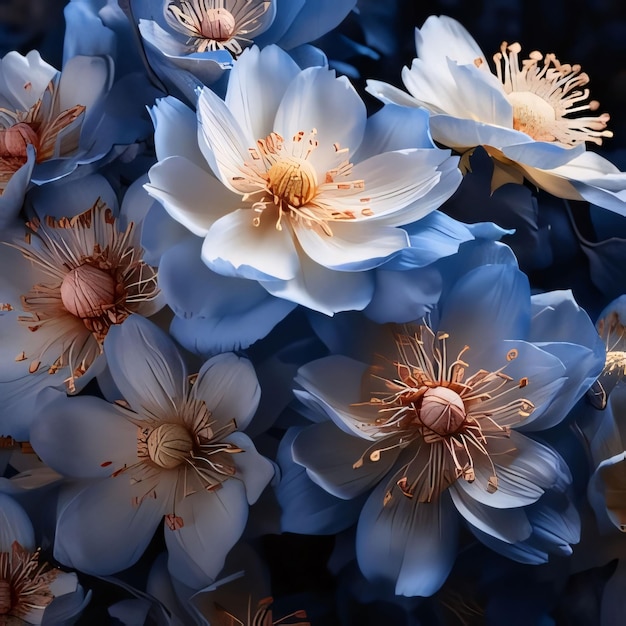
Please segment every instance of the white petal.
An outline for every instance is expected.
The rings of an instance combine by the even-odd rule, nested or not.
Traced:
[[[250,505],[254,504],[258,499],[275,474],[275,469],[274,465],[257,451],[251,439],[245,434],[241,432],[235,432],[228,436],[225,441],[233,443],[244,451],[234,455],[233,460],[236,466],[236,478],[240,480],[245,484],[247,500]]]
[[[216,420],[219,426],[225,425],[232,420],[236,420],[237,430],[245,430],[257,409],[261,392],[254,369],[251,362],[232,353],[225,353],[211,358],[201,368],[191,393],[192,397],[204,400],[212,415],[212,419]]]
[[[296,224],[294,228],[297,238],[305,253],[320,265],[333,269],[351,270],[349,269],[367,270],[377,266],[384,262],[388,256],[410,245],[408,236],[404,230],[397,228],[382,226],[372,223],[344,222],[331,223],[332,236],[319,233],[302,225]]]
[[[195,112],[175,98],[170,96],[156,100],[155,104],[149,111],[155,128],[154,137],[155,149],[158,160],[162,161],[169,156],[181,156],[202,167],[204,159],[197,142],[197,120]]]
[[[213,223],[206,235],[202,250],[202,258],[209,268],[220,274],[263,280],[288,280],[294,277],[298,271],[299,259],[293,239],[293,235],[288,225],[279,231],[271,218],[262,219],[258,227],[253,224],[254,213],[248,209],[238,209]]]
[[[298,272],[292,279],[284,281],[261,281],[262,286],[272,295],[292,301],[311,309],[330,315],[340,311],[364,309],[370,301],[374,292],[374,279],[373,272],[344,272],[328,269],[320,265],[303,255],[300,260],[300,266]]]
[[[150,183],[144,186],[150,195],[160,201],[169,214],[193,233],[199,236],[204,236],[216,219],[235,208],[241,197],[233,193],[210,174],[184,157],[172,156],[154,165],[148,172]]]
[[[249,149],[255,146],[250,144],[249,133],[242,128],[222,99],[209,89],[205,87],[200,94],[197,105],[198,123],[198,142],[202,153],[214,172],[223,183],[232,189],[232,179],[241,176],[241,165],[250,158]]]
[[[255,145],[256,140],[264,138],[274,130],[274,119],[281,100],[289,84],[298,73],[300,69],[290,56],[277,46],[267,46],[260,51],[256,46],[243,51],[230,74],[225,102],[234,117],[241,125],[247,134],[250,147]]]
[[[361,143],[366,123],[366,111],[363,103],[355,90],[345,77],[336,78],[334,72],[325,68],[315,67],[301,71],[290,84],[279,106],[274,125],[275,130],[287,139],[302,130],[306,135],[316,128],[319,147],[309,156],[317,172],[324,172],[330,169],[329,162],[334,164],[335,144],[339,144],[341,148],[348,148],[352,154]]]

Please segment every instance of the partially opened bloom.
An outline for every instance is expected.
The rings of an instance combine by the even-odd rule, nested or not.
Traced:
[[[0,368],[0,381],[4,402],[0,425],[0,433],[26,440],[37,390],[47,386],[65,387],[71,394],[81,389],[97,370],[92,368],[102,353],[103,341],[111,326],[122,323],[131,313],[153,314],[162,306],[154,269],[143,261],[137,226],[121,217],[98,199],[91,208],[74,217],[35,216],[27,225],[23,239],[0,245],[0,260],[12,271],[3,273],[0,283],[0,297],[3,301],[0,322],[0,334],[7,357]]]
[[[171,338],[144,317],[131,316],[125,323],[111,329],[105,341],[105,351],[112,378],[124,397],[123,407],[88,395],[70,398],[51,391],[32,430],[31,442],[36,451],[49,465],[68,477],[91,479],[68,489],[60,506],[55,542],[55,559],[89,573],[109,574],[131,566],[141,555],[163,518],[171,573],[188,586],[198,589],[212,581],[222,568],[227,553],[243,532],[248,516],[248,504],[255,502],[273,474],[273,465],[257,453],[250,439],[239,430],[246,428],[256,410],[261,392],[251,362],[227,352],[205,362],[191,385],[185,365]]]
[[[202,260],[217,273],[259,280],[270,293],[327,313],[348,309],[362,309],[372,297],[373,281],[363,272],[380,265],[389,257],[410,246],[409,234],[399,227],[416,221],[433,211],[454,192],[461,179],[454,157],[426,142],[427,132],[422,128],[413,146],[386,151],[384,132],[373,132],[376,142],[368,138],[365,106],[349,82],[323,66],[302,70],[280,49],[271,46],[259,52],[256,48],[246,50],[231,75],[225,102],[205,87],[198,97],[198,148],[176,140],[182,151],[159,161],[149,172],[148,192],[162,202],[169,214],[203,239]],[[178,107],[157,108],[157,124],[168,125],[159,132],[165,137],[174,135],[190,117]]]
[[[410,68],[403,68],[402,77],[409,94],[379,81],[368,81],[368,91],[383,101],[426,108],[431,115],[431,129],[434,140],[469,156],[476,146],[483,146],[493,159],[495,167],[492,188],[508,182],[522,182],[523,177],[558,197],[578,200],[585,199],[621,214],[625,213],[624,175],[612,164],[596,154],[585,152],[585,142],[602,144],[602,140],[613,135],[607,128],[608,114],[595,114],[600,105],[589,97],[588,76],[579,65],[562,64],[553,53],[544,55],[537,51],[530,52],[527,59],[520,60],[521,45],[504,43],[494,56],[495,74],[491,72],[485,55],[464,27],[451,18],[431,16],[415,34],[417,57]]]
[[[319,422],[298,433],[291,447],[294,460],[305,467],[310,478],[333,495],[350,500],[373,489],[359,517],[356,552],[361,570],[370,581],[395,584],[396,594],[429,596],[441,586],[455,561],[458,511],[481,541],[512,558],[532,563],[545,562],[550,552],[569,553],[577,537],[577,515],[564,493],[572,477],[559,453],[521,432],[544,429],[561,421],[601,368],[602,347],[590,321],[568,293],[556,292],[531,299],[527,278],[509,262],[472,267],[471,257],[461,255],[455,280],[448,272],[442,297],[429,316],[405,325],[365,325],[352,318],[353,332],[360,338],[360,360],[337,354],[307,364],[298,371],[296,395],[317,414]],[[333,334],[340,345],[345,334],[339,326]],[[325,322],[329,330],[335,319]]]
[[[158,0],[131,0],[132,16],[138,21],[141,34],[148,47],[149,57],[157,72],[177,83],[177,72],[188,71],[206,86],[219,79],[223,72],[232,68],[243,50],[255,42],[261,46],[277,44],[287,51],[321,37],[341,22],[355,5],[355,0],[339,0],[321,3],[311,0],[306,0],[296,3],[273,0]]]
[[[34,181],[41,183],[69,174],[80,164],[91,162],[103,156],[106,152],[94,132],[102,114],[101,103],[112,84],[113,70],[111,58],[79,56],[69,60],[61,73],[41,59],[39,52],[31,51],[25,57],[16,52],[10,52],[0,62],[0,208],[4,214],[0,218],[3,224],[14,217],[21,207],[24,194],[32,176]]]

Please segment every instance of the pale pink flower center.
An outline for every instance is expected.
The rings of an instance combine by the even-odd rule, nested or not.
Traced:
[[[61,299],[65,308],[74,315],[82,319],[87,318],[95,318],[103,315],[106,310],[114,305],[116,293],[116,282],[110,274],[91,265],[85,264],[77,267],[69,272],[64,278],[60,288]]]

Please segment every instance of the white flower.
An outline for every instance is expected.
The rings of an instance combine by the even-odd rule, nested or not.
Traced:
[[[606,130],[609,114],[594,114],[600,103],[589,99],[588,76],[579,65],[562,64],[553,53],[544,55],[537,51],[530,52],[527,59],[520,61],[521,45],[504,43],[494,56],[495,74],[491,72],[485,56],[469,33],[452,18],[431,16],[416,33],[417,57],[410,68],[403,68],[402,77],[409,94],[379,81],[368,81],[368,91],[383,101],[427,109],[431,115],[430,124],[434,140],[469,157],[475,147],[482,146],[494,160],[493,190],[508,182],[520,183],[526,178],[554,195],[573,200],[586,200],[620,213],[626,212],[624,188],[626,177],[609,162],[597,155],[585,152],[585,142],[600,144],[604,138],[612,137],[611,131]]]
[[[290,57],[272,45],[260,52],[254,47],[243,53],[231,75],[225,102],[206,87],[198,96],[198,148],[181,140],[181,128],[190,122],[189,114],[167,102],[155,108],[158,163],[150,171],[149,193],[161,201],[171,216],[204,239],[202,259],[215,272],[260,280],[270,293],[328,313],[346,309],[363,308],[371,298],[372,286],[361,271],[375,267],[410,244],[406,231],[396,227],[411,223],[430,213],[454,192],[461,177],[449,152],[430,147],[387,151],[367,140],[365,107],[350,83],[322,66],[300,70]]]

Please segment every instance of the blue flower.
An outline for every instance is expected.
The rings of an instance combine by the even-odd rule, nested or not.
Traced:
[[[129,409],[89,396],[69,398],[52,390],[32,431],[31,443],[45,462],[66,476],[84,480],[66,490],[60,504],[55,542],[55,559],[89,573],[108,574],[130,567],[141,555],[161,521],[165,517],[165,540],[168,548],[170,573],[187,585],[198,589],[210,583],[222,568],[227,553],[243,532],[248,516],[248,505],[254,503],[274,474],[273,464],[257,453],[251,440],[243,432],[257,409],[260,392],[252,364],[230,352],[218,355],[204,363],[191,387],[185,365],[171,338],[144,317],[132,316],[123,324],[110,330],[104,345],[110,372]]]
[[[339,24],[355,5],[355,0],[167,0],[156,2],[145,0],[131,0],[132,16],[138,21],[140,33],[147,44],[150,62],[159,74],[180,86],[182,70],[192,73],[200,84],[210,85],[220,78],[225,71],[231,69],[244,49],[254,43],[262,47],[273,43],[297,55],[303,45],[322,36]],[[312,56],[309,50],[301,52],[306,56]]]
[[[352,314],[350,338],[358,337],[359,360],[350,357],[351,349],[342,350],[342,325],[329,332],[336,320],[325,320],[325,335],[338,347],[331,356],[307,364],[298,371],[296,395],[320,420],[297,435],[292,445],[293,458],[319,486],[338,498],[351,499],[371,491],[360,515],[357,532],[357,555],[360,568],[369,580],[395,584],[396,593],[403,595],[429,595],[438,590],[455,562],[459,512],[479,539],[511,558],[528,562],[544,562],[550,552],[570,551],[569,544],[577,539],[577,514],[564,495],[572,476],[558,452],[524,434],[557,425],[594,380],[603,364],[603,347],[590,321],[568,292],[554,292],[531,297],[528,281],[506,255],[498,254],[502,244],[471,243],[463,245],[457,259],[450,258],[439,303],[426,317],[404,325],[360,325]]]

